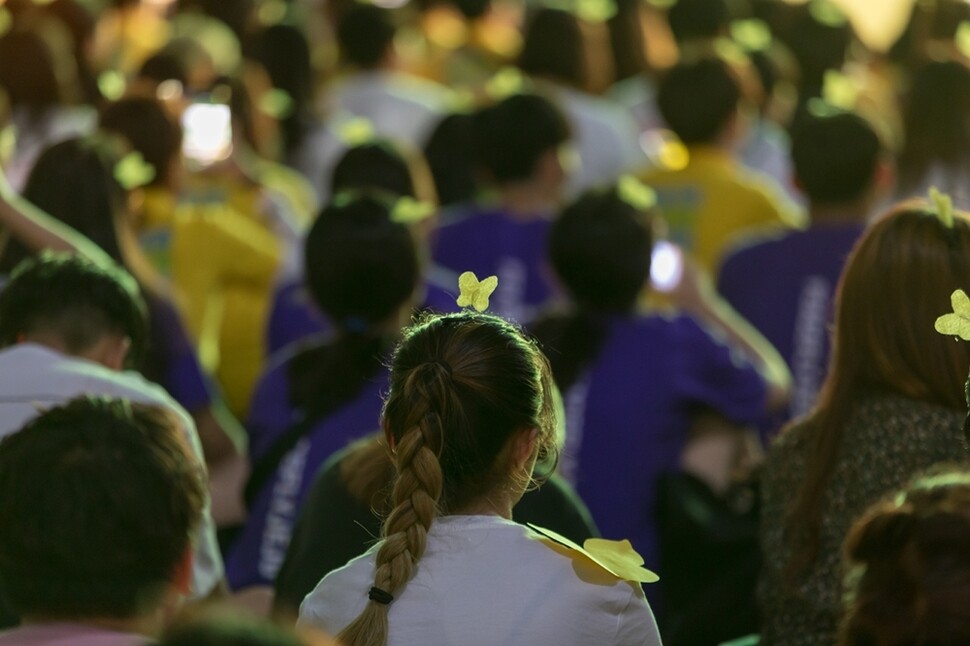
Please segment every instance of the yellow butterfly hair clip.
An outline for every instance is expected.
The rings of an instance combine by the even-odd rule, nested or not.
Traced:
[[[352,147],[368,143],[376,137],[376,131],[372,123],[368,119],[361,117],[353,117],[338,125],[337,130],[337,135],[346,146]]]
[[[410,226],[418,223],[430,217],[434,214],[435,209],[433,205],[426,202],[420,201],[408,196],[404,196],[397,199],[392,207],[390,217],[393,222]]]
[[[156,169],[144,159],[140,152],[132,151],[127,154],[116,163],[114,169],[114,179],[126,190],[132,190],[149,184],[156,176]]]
[[[942,334],[950,336],[956,336],[966,341],[970,341],[970,298],[963,290],[957,289],[951,295],[951,303],[953,312],[941,316],[936,319],[935,326],[936,331]]]
[[[490,276],[480,281],[474,273],[468,270],[460,275],[458,280],[460,292],[456,302],[459,307],[472,307],[481,313],[489,307],[489,298],[498,285],[498,277]]]
[[[954,225],[954,209],[952,199],[949,195],[940,191],[937,187],[934,186],[929,189],[929,199],[934,208],[935,215],[937,216],[946,228],[952,229]]]
[[[619,198],[633,208],[639,211],[646,211],[657,205],[657,197],[655,191],[632,175],[624,175],[617,181],[617,194]]]
[[[516,68],[512,67],[506,67],[501,69],[490,79],[485,83],[485,93],[494,101],[500,101],[522,92],[526,89],[526,80],[522,73]]]

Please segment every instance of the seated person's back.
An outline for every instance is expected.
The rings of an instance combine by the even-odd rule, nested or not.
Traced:
[[[495,204],[476,204],[457,207],[443,217],[443,223],[435,236],[433,256],[437,263],[455,272],[474,271],[480,279],[493,274],[499,278],[499,285],[493,297],[494,309],[500,315],[520,321],[528,320],[551,295],[550,283],[544,273],[545,249],[551,218],[560,201],[566,176],[559,148],[569,140],[569,128],[561,114],[549,101],[537,95],[517,94],[483,110],[478,119],[479,141],[478,146],[482,167],[496,188]]]
[[[643,177],[657,192],[662,213],[672,240],[692,254],[703,269],[714,275],[728,248],[746,235],[771,229],[790,228],[799,224],[798,218],[780,194],[774,194],[764,180],[743,169],[733,160],[729,149],[738,125],[741,94],[738,83],[727,64],[715,58],[702,58],[695,61],[682,62],[666,73],[659,86],[658,104],[668,126],[686,147],[686,158],[671,160],[671,166],[647,172]]]
[[[412,311],[419,278],[419,257],[410,227],[391,218],[395,197],[366,191],[355,195],[338,196],[318,217],[306,240],[307,284],[318,306],[333,322],[336,332],[333,338],[298,344],[288,351],[262,377],[256,389],[252,411],[247,421],[252,471],[245,492],[251,511],[246,525],[227,553],[228,583],[235,589],[272,583],[285,554],[296,515],[313,480],[313,475],[333,453],[377,428],[386,381],[385,356]]]
[[[78,257],[57,254],[47,254],[22,262],[0,295],[0,437],[12,434],[46,407],[55,406],[82,395],[105,395],[158,406],[175,415],[186,446],[205,468],[201,445],[193,419],[159,386],[146,381],[141,375],[123,369],[143,351],[146,337],[145,308],[132,277],[117,267],[103,267]],[[195,535],[192,590],[194,597],[207,597],[222,579],[222,560],[218,550],[207,494],[203,518]]]
[[[391,364],[391,384],[383,415],[385,437],[394,454],[397,475],[381,544],[323,579],[301,606],[301,622],[335,632],[349,646],[374,643],[475,644],[517,643],[558,644],[659,644],[656,626],[640,586],[622,579],[650,580],[642,567],[633,573],[612,574],[580,554],[553,543],[510,520],[512,508],[530,482],[536,463],[556,458],[556,403],[547,363],[535,346],[517,329],[498,317],[467,312],[427,318],[406,331]]]
[[[788,232],[752,242],[728,255],[718,275],[718,291],[779,350],[793,372],[793,394],[788,416],[795,417],[808,413],[813,406],[828,365],[830,328],[834,292],[846,258],[865,227],[865,220],[888,173],[883,157],[884,152],[876,132],[860,117],[849,112],[830,116],[806,117],[793,135],[793,156],[799,184],[809,198],[811,226],[807,230]]]

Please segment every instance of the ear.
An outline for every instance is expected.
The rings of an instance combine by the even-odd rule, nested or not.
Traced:
[[[516,471],[525,470],[531,473],[532,469],[532,463],[536,458],[539,429],[535,427],[529,427],[518,432],[512,437],[511,456],[513,467]]]
[[[131,340],[128,336],[120,337],[116,337],[112,336],[107,339],[103,347],[103,351],[102,358],[100,362],[104,365],[113,370],[120,371],[124,368],[127,357],[131,347]]]
[[[873,174],[873,186],[876,191],[886,191],[894,185],[896,178],[895,166],[891,159],[883,156],[877,164]]]
[[[191,586],[193,567],[193,555],[191,546],[189,546],[176,566],[172,574],[171,581],[175,589],[181,594],[188,597],[192,593]]]

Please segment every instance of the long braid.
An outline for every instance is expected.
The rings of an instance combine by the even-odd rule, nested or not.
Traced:
[[[412,576],[414,567],[425,551],[428,531],[439,512],[439,502],[442,496],[444,478],[439,458],[443,445],[442,408],[451,397],[449,378],[440,364],[426,363],[414,369],[406,380],[402,397],[411,404],[404,433],[395,442],[395,460],[398,473],[392,494],[393,507],[383,527],[384,538],[376,557],[374,587],[392,595],[396,594]],[[348,646],[385,646],[388,634],[387,605],[371,599],[362,614],[338,635],[338,639]]]

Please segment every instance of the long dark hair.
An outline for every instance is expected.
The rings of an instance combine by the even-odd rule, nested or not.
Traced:
[[[649,276],[653,238],[647,215],[623,199],[615,187],[587,192],[565,210],[553,225],[550,235],[550,258],[554,269],[573,301],[573,307],[567,312],[546,315],[531,328],[548,356],[558,386],[566,391],[598,355],[607,334],[605,317],[612,314],[625,314],[634,310],[638,296]]]
[[[414,238],[407,225],[394,222],[391,217],[394,197],[372,192],[341,193],[322,211],[308,234],[305,249],[306,283],[311,297],[337,328],[338,335],[334,342],[306,347],[295,355],[289,366],[291,406],[318,415],[352,398],[382,367],[382,360],[397,334],[386,325],[412,298],[420,277],[420,265]]]
[[[117,224],[124,208],[125,192],[114,176],[115,165],[118,160],[118,147],[104,137],[90,137],[69,139],[53,145],[44,150],[33,166],[22,196],[42,210],[82,233],[120,264],[124,264],[118,237]],[[4,247],[0,267],[7,274],[24,259],[35,254],[14,239],[10,239]]]
[[[804,572],[818,555],[820,529],[825,506],[825,491],[838,455],[843,429],[859,396],[875,392],[890,392],[961,411],[966,409],[963,386],[970,364],[970,346],[955,343],[934,331],[934,320],[950,308],[950,293],[958,286],[967,284],[970,273],[970,221],[959,213],[950,229],[931,210],[917,202],[899,206],[871,226],[851,252],[837,291],[832,361],[815,410],[807,421],[813,431],[804,479],[794,498],[786,519],[786,532],[793,551],[787,570],[791,581]]]

